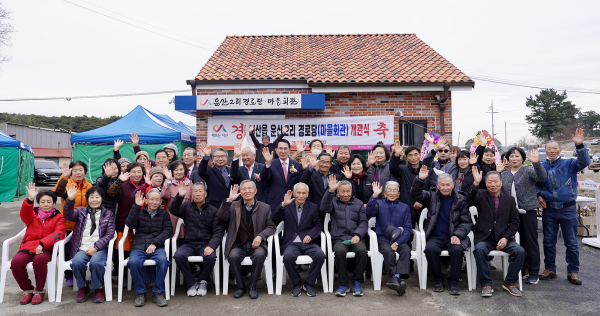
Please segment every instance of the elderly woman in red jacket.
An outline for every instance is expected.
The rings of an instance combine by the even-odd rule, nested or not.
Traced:
[[[18,252],[11,261],[11,268],[14,278],[25,293],[20,302],[21,306],[31,302],[34,305],[39,304],[43,301],[44,295],[44,286],[46,282],[48,266],[46,265],[50,262],[54,244],[60,240],[64,239],[66,231],[65,225],[65,221],[60,211],[54,208],[57,198],[56,194],[52,191],[46,190],[40,191],[35,188],[35,184],[31,183],[28,186],[28,198],[23,202],[20,213],[20,217],[27,227],[25,235],[22,241]],[[34,274],[36,281],[35,287],[31,284],[26,267],[31,261],[33,264]],[[34,201],[37,201],[39,207],[34,207]]]

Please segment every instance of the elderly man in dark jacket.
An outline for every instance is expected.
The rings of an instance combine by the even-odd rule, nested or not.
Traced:
[[[472,227],[472,223],[467,203],[454,187],[453,178],[447,174],[442,174],[437,178],[437,191],[424,191],[425,180],[429,175],[429,171],[426,166],[422,166],[419,173],[413,184],[411,192],[412,197],[427,208],[427,218],[423,225],[427,242],[425,246],[424,252],[435,280],[434,291],[443,292],[443,285],[444,275],[441,270],[441,264],[440,255],[443,250],[447,250],[450,256],[451,270],[448,284],[451,295],[459,295],[458,281],[461,277],[464,251],[470,249],[470,241],[467,237]]]
[[[320,218],[319,209],[317,205],[306,200],[309,194],[309,187],[304,183],[300,182],[295,185],[292,199],[292,191],[289,191],[285,196],[280,208],[276,211],[273,219],[276,224],[284,221],[283,238],[280,246],[285,267],[292,281],[293,286],[292,291],[292,296],[296,297],[301,294],[301,279],[296,268],[296,261],[299,255],[308,255],[313,260],[307,277],[304,283],[304,288],[308,296],[313,297],[317,295],[314,286],[325,259],[325,255],[318,244],[319,238],[323,225]]]
[[[332,173],[330,169],[332,161],[332,156],[325,152],[323,152],[316,157],[313,153],[302,158],[302,164],[304,172],[300,180],[300,182],[307,184],[309,188],[309,198],[311,202],[320,205],[328,186],[327,180],[329,176],[334,175],[337,181],[343,179],[340,175]],[[322,218],[324,218],[323,214]]]
[[[487,298],[493,294],[492,281],[489,275],[488,256],[490,251],[499,250],[509,253],[509,268],[502,287],[512,295],[517,296],[522,295],[517,286],[519,272],[522,267],[526,253],[522,247],[514,240],[519,226],[519,214],[515,200],[512,196],[501,192],[502,182],[500,174],[495,171],[489,171],[485,177],[487,190],[478,188],[483,177],[482,172],[478,172],[473,166],[474,184],[467,196],[467,202],[478,208],[478,216],[477,221],[473,228],[475,247],[474,251],[480,283],[483,289],[481,295]]]
[[[233,182],[231,176],[231,168],[227,164],[228,153],[222,147],[218,147],[213,150],[204,143],[200,144],[200,146],[204,154],[202,159],[198,168],[198,175],[205,180],[209,191],[209,203],[216,208],[220,207],[222,202],[227,198],[228,192]],[[213,167],[209,167],[209,161],[211,158],[213,162]]]
[[[347,274],[347,263],[346,256],[347,252],[351,251],[355,253],[355,268],[353,276],[354,282],[354,296],[363,296],[361,285],[364,281],[363,275],[365,270],[368,256],[366,244],[363,240],[368,228],[367,220],[362,201],[355,199],[352,195],[352,187],[351,183],[345,180],[341,181],[337,181],[335,176],[331,175],[328,179],[328,185],[329,189],[323,197],[320,207],[320,212],[331,213],[331,240],[333,244],[333,251],[335,255],[335,265],[338,271],[338,277],[339,287],[335,294],[337,296],[345,296],[350,290]],[[335,196],[336,189],[338,194]]]
[[[407,244],[412,233],[411,214],[408,205],[399,201],[399,194],[400,185],[394,181],[387,181],[384,194],[385,199],[376,199],[382,191],[382,187],[376,182],[373,183],[373,195],[367,204],[366,215],[372,217],[376,217],[375,231],[377,235],[379,252],[383,255],[386,268],[391,279],[385,284],[391,289],[395,290],[400,295],[404,295],[406,288],[406,283],[401,279],[406,279],[409,277],[410,267],[411,247]],[[402,228],[402,233],[389,235],[386,231],[390,231],[390,229]],[[398,261],[396,258],[396,252],[399,256]]]
[[[131,251],[127,265],[130,271],[137,297],[134,304],[139,307],[144,305],[146,300],[146,287],[143,281],[142,274],[142,268],[145,260],[154,260],[156,264],[156,280],[154,281],[152,301],[161,307],[167,306],[167,301],[165,297],[165,279],[170,263],[167,257],[164,247],[165,240],[169,239],[173,234],[173,230],[170,218],[170,214],[163,209],[161,195],[160,191],[157,188],[149,190],[144,200],[143,192],[138,191],[135,196],[135,203],[127,217],[126,224],[129,228],[136,231],[132,242]]]
[[[267,239],[275,233],[276,228],[271,218],[271,209],[269,205],[256,199],[257,188],[255,183],[251,180],[243,180],[240,185],[234,185],[230,191],[229,198],[223,202],[217,214],[222,221],[229,223],[224,252],[224,256],[229,262],[233,269],[238,288],[234,294],[234,298],[241,298],[246,292],[241,263],[246,256],[250,256],[252,261],[251,274],[249,288],[249,295],[252,300],[258,298],[256,284],[261,274],[263,265],[268,253]],[[241,195],[242,199],[235,201]]]
[[[217,215],[218,209],[206,202],[206,197],[207,193],[204,183],[200,182],[192,186],[192,201],[188,202],[182,202],[187,193],[187,189],[185,185],[179,185],[178,193],[169,207],[170,213],[184,220],[185,227],[183,244],[178,248],[173,257],[184,276],[188,289],[187,296],[193,296],[197,295],[204,296],[207,292],[207,283],[213,270],[216,260],[216,250],[223,238],[223,230],[222,225]],[[199,273],[197,277],[192,274],[188,261],[189,256],[202,256],[204,269]]]

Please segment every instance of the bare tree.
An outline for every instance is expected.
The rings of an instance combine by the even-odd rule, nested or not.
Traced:
[[[13,26],[9,23],[11,12],[3,7],[2,1],[0,4],[0,65],[5,62],[10,61],[10,57],[7,56],[2,53],[2,48],[6,46],[10,46],[10,43],[14,30]]]

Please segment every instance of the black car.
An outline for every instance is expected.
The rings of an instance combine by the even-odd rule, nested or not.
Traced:
[[[36,184],[45,184],[56,183],[61,175],[62,175],[62,171],[58,165],[54,161],[48,160],[34,160],[34,176]]]

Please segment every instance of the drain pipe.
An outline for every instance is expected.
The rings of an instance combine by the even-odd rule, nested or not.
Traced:
[[[438,104],[440,112],[440,119],[441,135],[445,135],[444,113],[444,112],[448,104],[446,102],[449,97],[449,91],[450,83],[448,82],[444,82],[444,92],[443,97],[439,100],[439,104]]]

